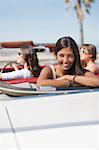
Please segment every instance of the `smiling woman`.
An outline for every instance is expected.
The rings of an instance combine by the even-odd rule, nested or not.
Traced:
[[[43,69],[42,70],[39,77],[37,81],[37,84],[41,86],[47,86],[64,87],[74,86],[76,85],[74,84],[79,85],[94,87],[99,87],[99,78],[94,75],[94,74],[87,70],[82,68],[80,61],[80,57],[78,47],[75,41],[70,37],[62,37],[57,41],[54,53],[57,61],[57,64],[48,66]]]

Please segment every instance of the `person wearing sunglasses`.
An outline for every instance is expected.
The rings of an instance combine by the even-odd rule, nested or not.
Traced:
[[[72,38],[67,36],[68,37],[63,37],[59,39],[56,43],[54,53],[57,63],[53,65],[50,65],[42,69],[37,81],[37,85],[42,87],[43,86],[62,87],[80,86],[97,87],[99,87],[99,77],[96,76],[91,72],[85,69],[81,66],[80,57],[78,47],[76,43]]]
[[[99,67],[95,62],[97,53],[95,45],[91,44],[83,44],[82,46],[81,44],[80,51],[80,56],[82,64],[82,65],[85,69],[89,70],[94,73],[97,74],[99,73]]]
[[[0,76],[1,79],[4,80],[8,80],[20,78],[26,78],[34,76],[37,77],[39,76],[41,70],[39,65],[37,56],[36,52],[32,46],[26,45],[28,46],[22,46],[17,54],[17,63],[24,66],[23,67],[23,68],[19,70],[15,63],[12,64],[12,65],[15,70],[15,71],[5,73],[1,73]]]

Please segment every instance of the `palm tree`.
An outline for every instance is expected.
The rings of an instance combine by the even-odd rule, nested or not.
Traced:
[[[83,24],[84,16],[84,12],[88,12],[86,13],[90,14],[91,5],[94,1],[95,3],[95,0],[74,0],[76,1],[74,7],[74,8],[76,12],[77,17],[80,25],[80,33],[81,39],[81,43],[82,45],[84,41],[83,28]],[[65,0],[66,5],[69,4],[71,4],[72,0]],[[82,7],[82,6],[84,6],[84,11]]]

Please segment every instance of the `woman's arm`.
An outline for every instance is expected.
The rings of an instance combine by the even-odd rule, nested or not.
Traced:
[[[3,80],[9,80],[21,78],[26,78],[31,77],[31,72],[27,69],[20,69],[22,70],[11,71],[13,72],[2,73],[0,74],[0,78]]]
[[[57,79],[57,80],[61,80],[64,79],[65,80],[66,79],[72,81],[76,83],[84,86],[95,87],[99,87],[99,77],[95,76],[92,72],[87,71],[84,75],[75,75],[77,76],[73,75],[64,75],[64,76]]]
[[[37,85],[42,86],[49,86],[62,87],[70,86],[70,82],[67,80],[56,80],[52,79],[52,72],[50,67],[47,67],[43,68],[37,81]]]
[[[50,86],[61,87],[65,87],[72,86],[72,84],[75,80],[75,83],[79,84],[83,86],[95,87],[99,87],[99,77],[97,77],[92,73],[88,71],[83,75],[76,75],[78,76],[72,75],[65,75],[55,80],[51,79],[52,77],[52,73],[50,68],[49,67],[45,67],[47,68],[42,69],[41,73],[37,81],[37,84],[40,86]]]
[[[17,63],[13,63],[11,64],[15,71],[18,70],[19,70],[16,64]]]

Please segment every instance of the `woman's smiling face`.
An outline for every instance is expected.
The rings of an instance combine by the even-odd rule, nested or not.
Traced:
[[[57,52],[59,53],[56,54],[56,58],[58,63],[62,69],[68,71],[72,66],[74,64],[75,58],[73,51],[71,48],[67,47],[68,48],[64,48]]]

